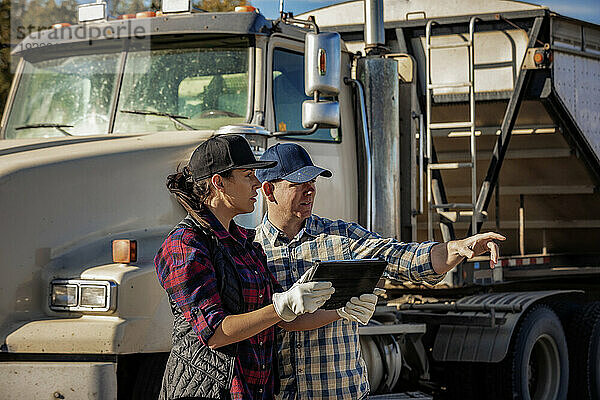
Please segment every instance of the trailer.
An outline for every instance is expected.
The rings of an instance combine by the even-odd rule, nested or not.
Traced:
[[[389,162],[400,163],[401,214],[395,232],[385,232],[407,240],[450,240],[483,231],[499,231],[509,238],[502,246],[503,257],[492,270],[485,259],[470,260],[448,275],[443,288],[432,289],[389,283],[398,321],[426,323],[434,378],[421,374],[421,379],[442,387],[445,396],[452,398],[566,398],[598,398],[598,304],[599,240],[600,126],[600,26],[564,17],[542,6],[510,1],[441,2],[437,1],[384,1],[384,21],[379,46],[381,54],[398,62],[400,105],[399,158]],[[351,1],[309,12],[323,29],[339,32],[350,51],[373,53],[362,17],[374,19],[360,1]]]
[[[506,398],[545,399],[600,398],[600,248],[599,186],[600,178],[600,28],[527,3],[500,0],[345,2],[296,17],[288,13],[271,22],[250,6],[228,13],[195,12],[189,2],[163,0],[162,12],[110,19],[103,3],[82,5],[79,25],[60,24],[27,37],[12,52],[19,63],[0,126],[0,220],[5,239],[0,246],[0,398],[155,398],[171,343],[171,314],[167,297],[157,282],[152,258],[165,235],[182,216],[182,210],[164,187],[164,179],[186,160],[197,145],[217,132],[244,129],[257,155],[275,143],[294,140],[306,148],[316,163],[335,172],[330,181],[317,183],[316,214],[358,222],[372,230],[404,241],[449,240],[492,229],[509,237],[493,270],[485,258],[467,260],[434,289],[410,282],[386,282],[387,293],[370,325],[361,328],[361,345],[374,398]],[[259,200],[254,213],[242,216],[237,222],[252,227],[260,221],[266,207]]]

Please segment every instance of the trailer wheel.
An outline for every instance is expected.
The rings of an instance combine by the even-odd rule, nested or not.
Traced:
[[[595,302],[581,308],[577,313],[570,324],[569,335],[569,348],[571,355],[571,378],[569,386],[569,397],[573,399],[582,400],[600,399],[600,302]]]
[[[509,398],[516,398],[526,400],[544,400],[565,399],[567,395],[569,375],[568,352],[565,335],[559,319],[549,306],[541,305],[534,308],[525,315],[516,334],[513,338],[513,343],[505,361],[510,370],[509,376],[511,385],[504,381],[503,387],[512,387],[512,394]]]

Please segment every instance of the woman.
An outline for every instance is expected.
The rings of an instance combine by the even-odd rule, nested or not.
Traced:
[[[329,282],[297,283],[286,292],[281,293],[281,288],[267,268],[265,255],[259,245],[253,243],[254,231],[241,228],[232,220],[235,215],[252,212],[260,183],[254,175],[254,169],[274,167],[274,162],[257,162],[246,140],[240,135],[225,135],[212,138],[201,144],[193,153],[188,165],[180,172],[168,177],[167,186],[189,215],[172,230],[156,255],[155,263],[159,281],[168,294],[174,316],[173,345],[162,382],[161,399],[191,398],[202,399],[273,399],[278,379],[274,324],[289,330],[314,329],[339,318],[335,311],[322,311],[312,314],[330,297],[334,290]]]

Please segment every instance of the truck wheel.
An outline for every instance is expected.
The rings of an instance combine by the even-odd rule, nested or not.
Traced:
[[[543,400],[566,399],[568,388],[569,375],[568,352],[565,335],[559,319],[549,306],[541,305],[531,309],[524,317],[513,339],[513,343],[505,361],[505,366],[509,368],[511,385],[502,385],[506,387],[512,387],[512,394],[509,398],[528,400]]]
[[[400,347],[393,335],[380,335],[370,336],[360,335],[360,341],[361,353],[367,367],[368,379],[371,390],[371,394],[384,393],[390,392],[396,385],[400,378],[402,363],[402,356]],[[381,325],[380,321],[370,320],[369,325]]]
[[[571,355],[571,377],[569,387],[569,398],[580,400],[600,399],[600,302],[595,302],[582,307],[577,313],[570,324],[569,335],[569,347]]]

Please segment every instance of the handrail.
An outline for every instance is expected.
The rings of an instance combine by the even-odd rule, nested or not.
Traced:
[[[372,230],[372,199],[373,195],[372,184],[372,157],[368,132],[368,124],[366,111],[364,89],[362,83],[356,79],[344,78],[344,84],[353,84],[358,90],[358,96],[360,103],[360,107],[363,131],[363,138],[364,142],[367,168],[367,218],[366,229],[370,231]]]

